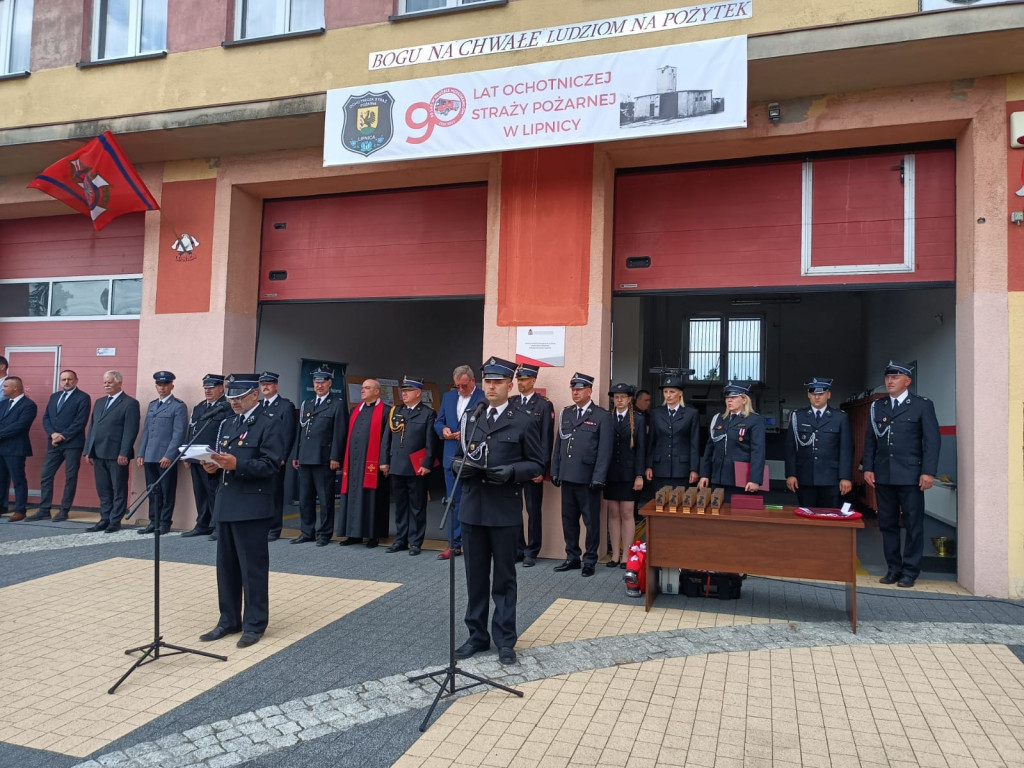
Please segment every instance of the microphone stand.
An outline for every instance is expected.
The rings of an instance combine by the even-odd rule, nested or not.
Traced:
[[[448,559],[449,567],[449,663],[446,668],[407,678],[410,683],[430,678],[439,685],[438,691],[421,724],[419,730],[423,733],[440,699],[453,696],[456,692],[473,688],[480,685],[487,685],[521,697],[523,693],[492,680],[463,670],[458,667],[455,656],[455,557],[451,553]],[[454,521],[449,515],[456,495],[468,457],[464,455],[456,475],[451,495],[446,501],[444,515],[448,522],[448,535],[449,547],[453,547]],[[483,409],[478,406],[479,412],[471,417],[472,428],[466,442],[471,442],[475,436]],[[456,686],[456,675],[468,678],[473,682],[460,686]]]
[[[113,694],[132,672],[143,665],[160,659],[162,649],[171,649],[172,653],[164,653],[163,656],[191,654],[227,661],[225,656],[188,648],[164,642],[160,630],[160,527],[158,523],[154,531],[154,633],[152,642],[125,650],[125,654],[130,655],[139,651],[143,653],[109,690],[107,694]],[[194,445],[200,436],[212,422],[207,419],[205,424],[198,429],[196,433],[154,482],[148,486],[127,512],[124,519],[130,519],[168,473],[173,470],[184,455],[186,450]]]

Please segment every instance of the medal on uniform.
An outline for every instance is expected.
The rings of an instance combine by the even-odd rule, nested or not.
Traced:
[[[238,440],[238,446],[242,446],[244,444],[244,440],[248,432],[244,432],[239,435]]]
[[[311,412],[307,411],[305,415],[308,420],[311,416]]]
[[[887,422],[887,417],[883,417],[882,422]]]
[[[745,433],[745,428],[741,427],[739,431],[739,435],[738,440],[743,442]]]

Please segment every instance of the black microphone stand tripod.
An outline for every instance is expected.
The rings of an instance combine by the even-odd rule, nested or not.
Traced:
[[[456,692],[473,688],[480,685],[487,685],[521,697],[523,693],[492,680],[466,671],[459,668],[455,656],[455,626],[456,622],[455,589],[455,557],[451,550],[454,548],[454,521],[450,514],[468,457],[464,456],[458,468],[450,496],[447,500],[442,523],[447,519],[449,554],[449,663],[446,668],[407,678],[410,683],[429,678],[439,684],[438,691],[421,724],[419,730],[423,733],[440,699],[453,696]],[[471,443],[476,433],[485,402],[481,402],[469,420],[472,427],[466,442]],[[456,675],[474,681],[461,686],[456,686]]]
[[[113,694],[120,685],[138,668],[145,664],[158,660],[162,656],[190,654],[226,661],[228,657],[168,643],[164,641],[160,631],[160,527],[158,522],[154,532],[154,633],[152,642],[125,650],[125,654],[130,655],[139,651],[143,653],[115,684],[108,690],[108,694]],[[194,445],[200,436],[212,422],[208,420],[192,438],[154,482],[148,486],[127,512],[125,519],[130,519],[168,473],[173,470],[184,455],[186,450]],[[171,653],[161,653],[161,649],[171,649]]]

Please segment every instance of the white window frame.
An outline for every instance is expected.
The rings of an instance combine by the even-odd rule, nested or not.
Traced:
[[[706,314],[687,316],[684,321],[685,325],[683,337],[686,343],[684,354],[680,357],[689,364],[691,351],[690,346],[690,326],[693,321],[717,320],[719,324],[719,340],[718,349],[719,361],[716,379],[711,379],[694,377],[690,383],[699,384],[725,383],[730,380],[737,380],[729,365],[729,354],[737,350],[731,350],[729,343],[730,320],[747,320],[758,321],[759,348],[756,352],[759,356],[759,377],[756,381],[764,381],[765,377],[766,353],[765,349],[766,341],[765,319],[764,315],[745,312],[726,313],[710,312]],[[744,353],[755,353],[754,350],[738,350]]]
[[[276,12],[275,31],[267,35],[260,35],[247,37],[243,36],[243,25],[244,7],[247,2],[251,2],[254,0],[236,0],[234,18],[234,41],[258,39],[296,32],[305,32],[319,29],[315,27],[299,29],[289,29],[288,26],[293,0],[262,0],[266,2],[273,2],[276,6]],[[321,2],[321,29],[324,22],[324,12],[323,3]]]
[[[812,261],[813,175],[813,161],[804,161],[803,166],[801,246],[801,276],[832,275],[848,275],[914,273],[916,265],[916,243],[915,228],[916,222],[915,199],[915,154],[906,154],[903,159],[903,189],[904,197],[903,234],[903,263],[814,266]]]
[[[0,10],[0,75],[17,74],[28,70],[27,66],[24,70],[11,68],[11,58],[13,45],[15,6],[19,3],[26,0],[8,0]]]
[[[101,61],[137,57],[145,54],[158,53],[162,51],[142,51],[142,8],[144,0],[130,0],[128,31],[131,47],[128,52],[122,54],[100,57],[99,52],[99,44],[102,27],[101,18],[105,18],[102,12],[104,6],[102,0],[95,0],[94,5],[91,49],[92,49],[91,61]]]
[[[445,0],[444,7],[427,9],[419,11],[407,11],[406,9],[408,0],[399,0],[398,5],[398,15],[404,16],[407,15],[414,16],[423,13],[429,13],[453,9],[469,5],[474,5],[483,2],[487,0]]]
[[[113,281],[118,280],[124,280],[143,279],[143,274],[128,274],[73,276],[46,276],[26,278],[0,279],[0,284],[49,283],[49,288],[47,298],[47,316],[37,317],[0,316],[0,323],[13,322],[49,322],[131,320],[140,318],[140,314],[123,314],[115,315],[111,314],[113,298]],[[108,280],[110,293],[108,311],[107,315],[91,315],[51,316],[53,283],[96,281]]]

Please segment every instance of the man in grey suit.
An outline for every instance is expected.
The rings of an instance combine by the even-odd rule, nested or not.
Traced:
[[[127,497],[130,460],[134,457],[134,443],[139,431],[140,411],[139,402],[122,391],[123,377],[119,371],[111,370],[103,374],[103,386],[107,396],[96,399],[84,450],[88,463],[94,467],[95,479],[101,507],[101,520],[85,530],[89,532],[102,531],[114,532],[120,529],[122,520],[127,511]]]
[[[158,528],[161,535],[170,532],[176,497],[177,471],[165,472],[178,454],[184,439],[188,413],[185,403],[172,395],[175,377],[170,371],[158,371],[153,376],[158,397],[149,403],[139,448],[138,466],[144,468],[147,487],[152,487],[149,499],[150,520],[148,526],[138,533],[143,534],[153,533]]]

